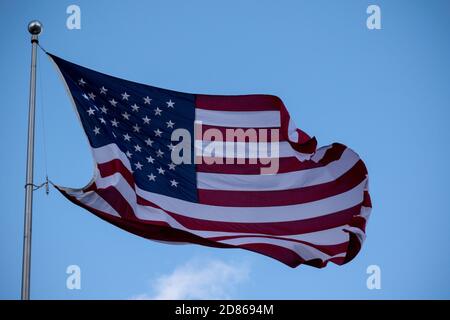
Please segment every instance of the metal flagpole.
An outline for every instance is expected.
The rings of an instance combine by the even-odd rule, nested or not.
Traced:
[[[21,296],[22,300],[29,300],[30,296],[30,278],[31,256],[32,215],[32,201],[34,185],[33,180],[34,154],[34,142],[35,120],[36,77],[36,60],[38,40],[38,36],[42,30],[42,24],[37,20],[29,22],[28,29],[31,35],[32,53],[30,80],[29,103],[28,128],[27,158],[26,171],[25,198],[24,229],[22,274],[22,283]]]

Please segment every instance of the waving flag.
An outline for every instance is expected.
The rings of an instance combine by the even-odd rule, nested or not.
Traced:
[[[360,249],[365,237],[365,226],[371,209],[367,171],[363,162],[355,152],[339,143],[316,149],[316,141],[295,126],[281,100],[271,95],[224,96],[189,94],[162,89],[117,78],[88,69],[49,54],[61,73],[90,144],[96,165],[94,176],[86,187],[79,189],[57,187],[68,199],[114,225],[145,238],[167,242],[192,243],[223,248],[241,248],[267,255],[293,267],[303,263],[322,268],[330,261],[340,265],[352,260]]]

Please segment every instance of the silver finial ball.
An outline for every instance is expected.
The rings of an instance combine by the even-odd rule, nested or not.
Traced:
[[[38,35],[41,33],[42,29],[43,26],[42,26],[41,22],[37,20],[32,20],[28,25],[28,30],[30,34],[34,35]]]

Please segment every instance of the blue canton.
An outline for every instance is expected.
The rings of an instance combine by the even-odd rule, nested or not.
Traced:
[[[53,55],[49,54],[58,66],[70,91],[83,127],[92,148],[96,148],[115,143],[121,151],[126,154],[132,167],[132,172],[136,185],[144,190],[197,203],[196,172],[194,163],[174,165],[171,160],[171,151],[177,142],[170,141],[172,132],[178,128],[182,128],[190,132],[190,136],[194,138],[195,104],[195,95],[166,90],[121,79],[91,70],[64,60]],[[191,140],[191,156],[194,155],[193,144]]]

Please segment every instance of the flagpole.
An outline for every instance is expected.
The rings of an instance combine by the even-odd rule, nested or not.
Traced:
[[[31,35],[32,52],[31,61],[30,83],[29,100],[28,129],[27,157],[26,172],[25,197],[24,228],[23,251],[22,274],[22,281],[21,296],[22,300],[29,300],[30,296],[30,280],[31,258],[32,215],[32,202],[34,185],[33,180],[34,154],[34,142],[35,120],[36,76],[37,53],[38,37],[42,30],[42,25],[39,21],[35,20],[28,23],[28,30]]]

